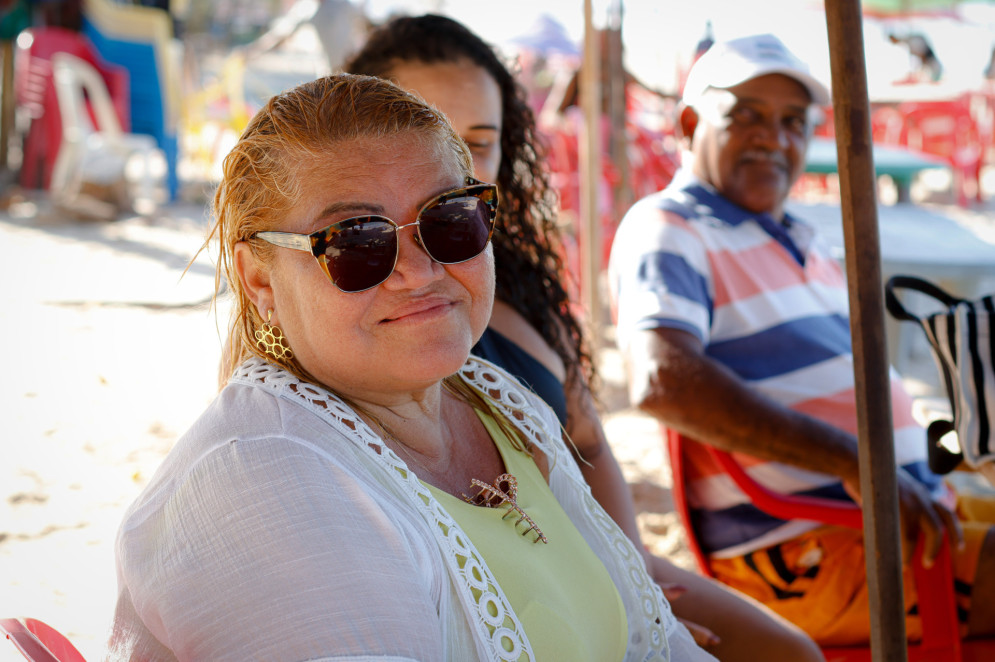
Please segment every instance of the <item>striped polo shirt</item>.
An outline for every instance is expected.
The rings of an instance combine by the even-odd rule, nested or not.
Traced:
[[[754,214],[721,197],[714,189],[683,174],[669,188],[639,201],[624,217],[613,242],[609,273],[620,348],[626,350],[634,331],[676,327],[700,338],[707,356],[725,365],[758,392],[787,407],[822,420],[855,435],[857,422],[847,291],[842,270],[811,226],[786,214],[782,223],[767,214]],[[807,521],[786,522],[757,510],[700,446],[689,444],[687,497],[704,549],[719,557],[736,556],[794,537],[817,525]],[[912,418],[912,401],[893,369],[890,376],[897,462],[939,494],[941,481],[927,469],[925,432]],[[850,500],[837,477],[737,454],[750,474],[767,487],[781,492]]]

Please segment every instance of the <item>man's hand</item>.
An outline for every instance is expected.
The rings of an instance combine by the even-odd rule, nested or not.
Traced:
[[[923,536],[924,541],[922,562],[924,567],[931,567],[940,550],[944,531],[948,532],[951,545],[956,548],[961,548],[964,539],[962,527],[956,515],[943,504],[934,499],[927,489],[904,470],[899,467],[897,477],[899,504],[904,541],[903,556],[906,562],[910,559],[919,535]]]
[[[951,545],[959,549],[963,544],[963,532],[960,522],[954,513],[943,504],[933,498],[926,488],[903,469],[898,467],[896,477],[903,543],[903,560],[908,564],[920,534],[924,539],[922,563],[924,567],[931,567],[940,549],[944,532],[949,534]],[[844,481],[844,487],[857,504],[863,506],[858,484],[854,481]]]

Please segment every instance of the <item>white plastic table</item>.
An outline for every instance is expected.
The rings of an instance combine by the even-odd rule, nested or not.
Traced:
[[[907,203],[878,206],[878,216],[882,277],[884,281],[896,274],[914,275],[932,281],[955,296],[971,299],[995,292],[995,244],[980,236],[969,227],[944,214],[943,209]],[[913,374],[932,380],[936,378],[930,350],[921,329],[909,322],[896,322],[886,314],[886,331],[891,363],[904,375]],[[844,259],[844,242],[841,210],[838,204],[811,203],[789,200],[786,205],[788,213],[815,226],[829,245],[833,256],[842,263]],[[913,292],[905,306],[920,315],[938,311],[934,303],[924,297],[916,297]]]

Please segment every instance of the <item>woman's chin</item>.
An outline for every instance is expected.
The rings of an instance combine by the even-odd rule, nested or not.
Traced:
[[[385,377],[384,385],[387,390],[404,389],[418,390],[432,386],[459,371],[466,362],[472,346],[467,340],[453,343],[427,343],[402,356],[398,356],[394,364],[396,371],[383,370]]]
[[[406,368],[410,369],[411,374],[421,375],[426,379],[442,380],[460,370],[469,356],[472,343],[465,340],[434,351],[429,348],[424,348],[411,357],[406,363]]]

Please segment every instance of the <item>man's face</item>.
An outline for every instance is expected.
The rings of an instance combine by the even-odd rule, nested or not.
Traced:
[[[709,89],[694,110],[698,120],[691,137],[695,175],[715,187],[722,195],[738,205],[754,213],[768,212],[778,219],[783,213],[783,204],[792,186],[804,170],[806,150],[811,133],[808,117],[810,98],[806,88],[794,79],[780,74],[772,74],[759,77],[727,89]]]

